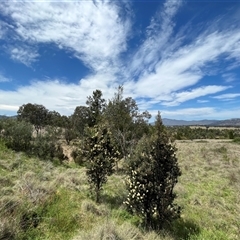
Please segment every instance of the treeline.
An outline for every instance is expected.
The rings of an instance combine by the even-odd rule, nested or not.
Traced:
[[[176,126],[174,127],[166,127],[168,132],[172,139],[177,140],[183,140],[204,139],[236,139],[240,138],[240,130],[239,128],[233,129],[229,129],[221,127],[217,128],[209,128],[208,126],[204,127],[194,127],[194,128],[187,126]]]
[[[44,140],[57,143],[57,139],[64,138],[69,145],[73,139],[83,140],[86,128],[92,127],[96,125],[105,125],[111,132],[114,142],[122,157],[126,156],[130,153],[133,146],[144,134],[149,134],[151,130],[148,121],[152,116],[147,112],[139,112],[136,102],[131,97],[123,98],[123,87],[120,86],[112,99],[107,102],[103,97],[101,91],[99,90],[94,91],[92,96],[87,97],[86,106],[77,106],[71,116],[64,116],[55,111],[50,111],[43,105],[28,103],[21,106],[17,112],[17,119],[5,119],[0,122],[1,137],[6,141],[8,146],[17,151],[28,151],[34,148],[41,150],[44,146],[39,146],[40,142],[44,145]],[[37,155],[41,156],[42,154],[40,150]],[[49,148],[47,152],[52,152]],[[76,157],[77,153],[72,154]],[[52,156],[55,154],[49,154]]]
[[[130,212],[141,217],[145,226],[152,228],[160,228],[165,224],[176,218],[180,217],[180,207],[174,204],[175,194],[173,190],[178,178],[181,174],[175,153],[176,149],[171,143],[166,129],[162,123],[160,113],[158,113],[154,126],[149,124],[150,115],[147,111],[140,112],[134,99],[130,97],[123,98],[123,87],[119,86],[113,98],[107,101],[104,99],[100,90],[95,90],[91,96],[87,97],[86,106],[77,106],[71,116],[63,116],[55,111],[50,111],[41,105],[29,103],[20,106],[16,119],[6,119],[0,122],[1,140],[10,148],[17,151],[23,151],[30,155],[35,155],[41,158],[61,162],[67,157],[63,155],[62,143],[63,139],[68,144],[74,145],[72,156],[76,163],[85,167],[91,190],[94,194],[97,203],[101,200],[101,191],[109,176],[115,172],[122,174],[126,177],[126,186],[128,193],[125,205]]]

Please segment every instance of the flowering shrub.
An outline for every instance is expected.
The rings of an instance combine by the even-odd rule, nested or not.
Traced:
[[[173,190],[178,178],[181,174],[175,153],[176,149],[170,144],[161,120],[160,115],[158,115],[155,125],[155,134],[150,138],[145,137],[139,142],[132,160],[129,164],[129,169],[130,169],[126,183],[128,191],[128,196],[125,203],[131,212],[142,217],[146,226],[153,228],[161,228],[165,222],[170,222],[172,219],[180,217],[180,207],[173,203],[176,195]]]
[[[114,170],[114,166],[120,154],[114,147],[111,142],[111,134],[108,129],[104,127],[95,126],[92,128],[87,128],[87,136],[84,143],[82,151],[83,156],[86,157],[86,163],[88,180],[92,189],[96,192],[96,201],[99,202],[100,192],[103,184],[107,182],[107,176],[111,175]]]

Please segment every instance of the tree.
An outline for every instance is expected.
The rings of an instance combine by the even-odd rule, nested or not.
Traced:
[[[121,153],[124,158],[128,155],[136,142],[142,137],[144,133],[147,133],[148,129],[148,125],[147,121],[151,116],[147,111],[142,113],[138,112],[138,107],[136,101],[130,97],[126,98],[123,97],[123,86],[119,86],[116,93],[114,95],[113,99],[109,100],[109,101],[104,112],[104,119],[108,124],[113,135],[116,144]]]
[[[91,96],[87,97],[87,99],[86,104],[88,105],[89,113],[89,123],[88,123],[90,127],[91,127],[99,123],[104,109],[105,107],[105,99],[102,98],[102,92],[99,90],[94,90],[92,98]]]
[[[64,136],[68,146],[72,140],[75,139],[76,139],[77,135],[76,137],[76,133],[73,129],[69,128],[66,128],[64,132]]]
[[[84,143],[82,151],[83,156],[86,157],[86,163],[88,180],[90,184],[91,189],[95,191],[96,197],[96,202],[99,202],[100,198],[100,192],[102,188],[103,184],[107,183],[107,176],[110,176],[114,170],[114,166],[119,154],[114,147],[111,142],[111,134],[106,127],[100,127],[96,125],[92,128],[87,128],[87,136]]]
[[[77,106],[74,111],[73,115],[71,116],[71,120],[73,128],[81,135],[79,136],[83,136],[85,126],[86,126],[90,124],[91,126],[90,117],[90,112],[88,107],[84,106]]]
[[[161,228],[165,222],[170,222],[172,219],[180,217],[180,207],[173,203],[176,195],[173,191],[173,189],[178,180],[178,178],[181,174],[175,152],[176,151],[175,147],[170,144],[169,139],[161,120],[160,113],[158,113],[155,124],[155,133],[151,138],[145,137],[139,141],[133,158],[129,165],[130,172],[127,181],[128,197],[125,203],[126,203],[129,209],[133,213],[135,213],[141,217],[147,227],[156,228]]]
[[[61,117],[60,113],[59,113],[55,111],[49,111],[48,113],[47,120],[47,124],[55,127],[61,127]]]
[[[36,131],[38,136],[39,131],[47,124],[48,118],[48,110],[42,105],[28,103],[21,106],[17,112],[18,116],[17,115],[18,120],[23,120],[29,122],[34,125]]]

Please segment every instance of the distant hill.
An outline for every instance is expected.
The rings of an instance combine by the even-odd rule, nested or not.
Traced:
[[[6,118],[8,117],[4,115],[0,115],[0,119]]]
[[[208,126],[240,126],[240,118],[231,119],[223,120],[196,120],[198,121],[192,120],[194,121],[179,120],[164,118],[162,120],[164,125],[167,126],[193,126],[197,125]]]
[[[218,121],[215,123],[210,124],[210,126],[214,126],[212,125],[217,126],[239,126],[240,128],[240,118],[233,118],[235,119],[230,119]]]
[[[213,124],[213,125],[217,122],[219,121],[215,120],[196,120],[198,121],[194,120],[190,121],[182,120],[177,120],[173,119],[163,118],[162,120],[164,125],[169,126],[184,126],[201,125],[208,125]]]
[[[0,115],[0,119],[12,118],[16,118],[16,116],[12,116]]]

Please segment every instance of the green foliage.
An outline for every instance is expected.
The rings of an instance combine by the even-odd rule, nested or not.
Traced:
[[[38,135],[35,137],[32,145],[32,149],[31,153],[36,156],[37,156],[42,159],[45,159],[52,160],[55,158],[59,159],[61,161],[65,160],[67,158],[63,153],[63,149],[59,143],[58,142],[58,137],[60,134],[59,130],[57,128],[47,127],[44,134]]]
[[[105,99],[102,98],[102,93],[100,90],[96,90],[93,92],[93,96],[89,96],[87,99],[86,104],[88,105],[89,113],[88,125],[91,127],[92,127],[100,122],[103,111],[105,107]]]
[[[29,123],[22,121],[24,122],[18,122],[17,120],[13,119],[9,119],[4,122],[3,127],[4,131],[3,132],[3,138],[6,143],[6,146],[13,149],[13,150],[20,151],[29,151],[30,149],[32,137],[32,125]]]
[[[148,120],[152,117],[147,111],[142,113],[138,112],[138,107],[135,100],[130,97],[126,98],[123,98],[123,87],[119,86],[113,98],[108,103],[104,112],[104,120],[108,125],[113,135],[113,139],[118,149],[121,153],[121,157],[125,157],[131,152],[135,145],[138,140],[145,134],[149,132]]]
[[[85,125],[86,126],[88,126],[90,122],[90,112],[88,107],[84,106],[77,106],[74,111],[73,115],[71,117],[71,122],[72,126],[76,132],[77,133],[81,136],[83,136],[84,132]]]
[[[233,130],[230,130],[228,133],[229,140],[230,139],[234,139],[234,134]]]
[[[190,139],[190,140],[197,139],[224,139],[228,138],[229,139],[233,139],[240,136],[240,129],[238,128],[233,129],[229,129],[225,127],[215,127],[217,128],[211,127],[198,127],[180,126],[177,126],[173,127],[167,127],[167,129],[172,138],[179,140],[183,140]]]
[[[235,137],[233,140],[233,142],[238,143],[240,143],[240,137]]]
[[[23,120],[29,122],[34,125],[35,129],[37,133],[38,134],[41,129],[47,124],[48,120],[48,110],[42,105],[27,103],[29,104],[24,104],[18,108],[20,109],[17,112],[18,116],[18,120]]]
[[[74,130],[70,128],[66,128],[64,132],[64,136],[67,143],[69,145],[72,140],[75,139],[76,139],[77,136],[75,131]]]
[[[46,124],[51,125],[49,126],[53,126],[64,127],[62,116],[60,115],[61,114],[55,111],[49,111],[47,115],[47,119]]]
[[[161,228],[163,224],[172,220],[180,216],[180,207],[173,203],[176,195],[173,191],[173,189],[178,180],[178,178],[181,174],[180,170],[178,166],[178,162],[175,153],[177,149],[169,143],[169,139],[161,120],[160,114],[158,114],[155,124],[155,133],[151,138],[145,137],[141,140],[139,142],[132,160],[129,165],[130,170],[128,180],[127,178],[128,197],[125,203],[130,211],[142,217],[146,226],[153,228]]]
[[[87,158],[87,162],[86,163],[88,180],[92,189],[93,189],[96,195],[96,201],[99,202],[100,192],[102,185],[107,182],[107,176],[109,176],[113,173],[115,164],[120,154],[115,149],[111,141],[111,134],[106,127],[95,126],[92,128],[87,128],[87,136],[83,145],[83,149],[82,150],[83,156]]]

